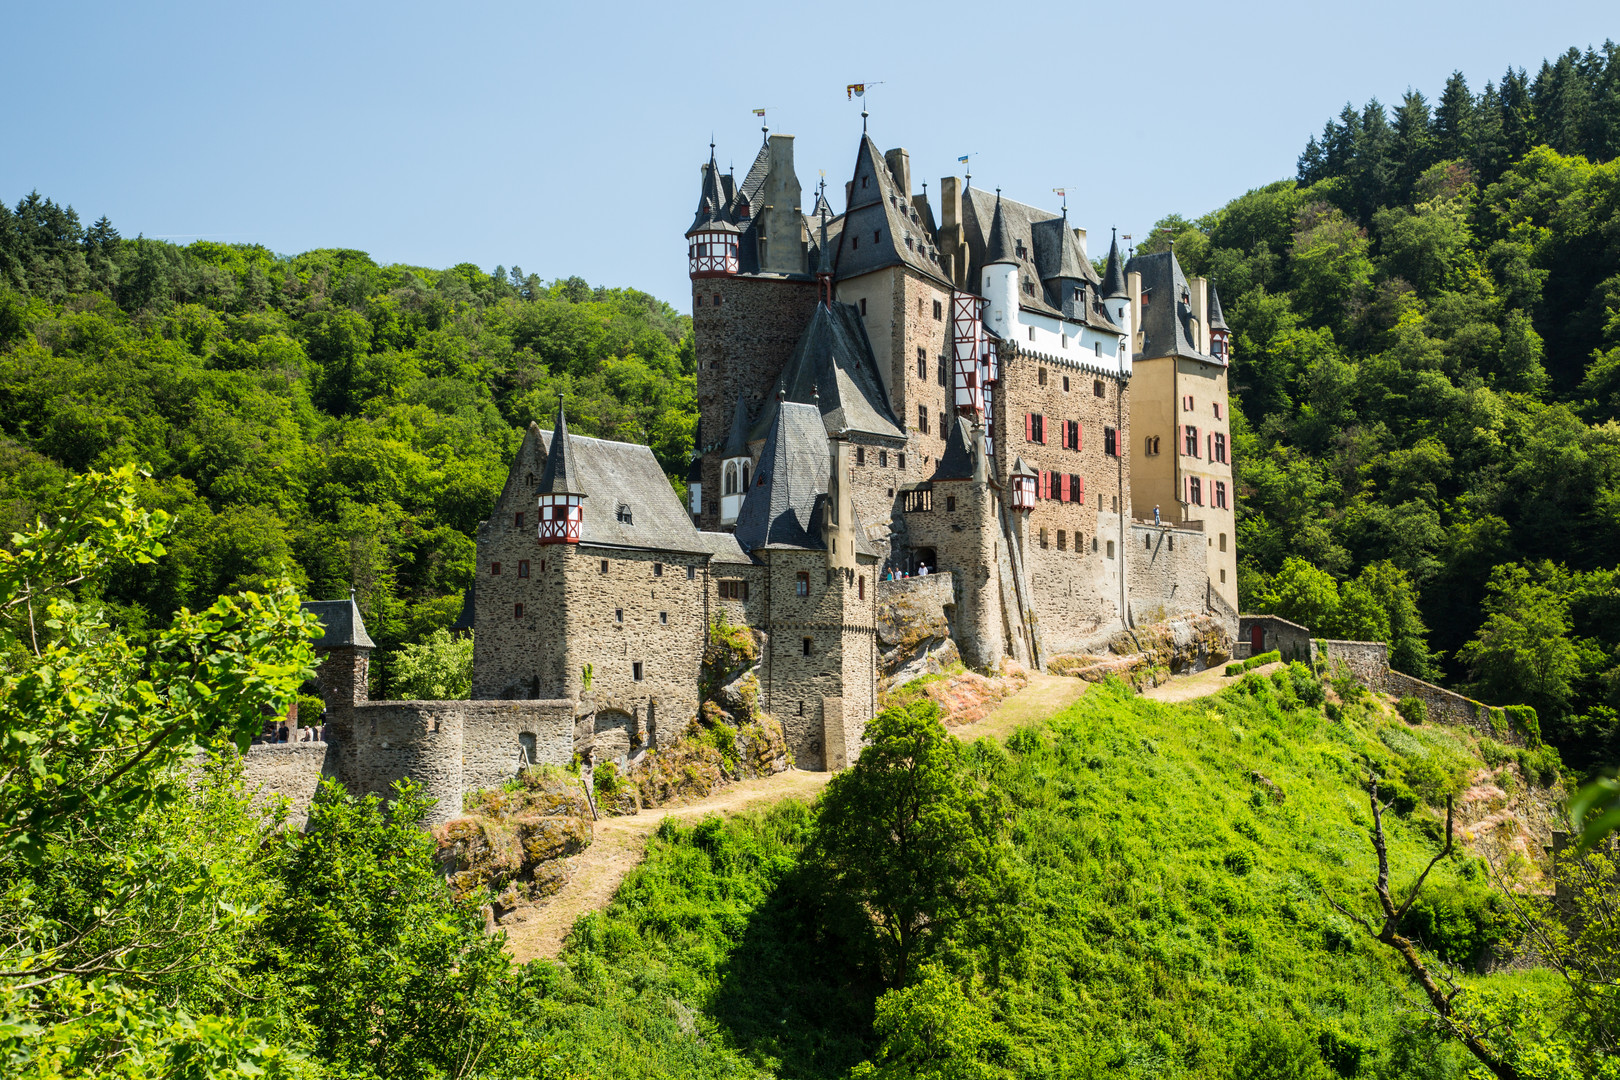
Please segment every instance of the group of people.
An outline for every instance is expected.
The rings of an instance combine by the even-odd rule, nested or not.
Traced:
[[[913,576],[920,577],[927,577],[930,572],[930,567],[926,564],[920,564],[914,575],[902,567],[897,570],[892,568],[886,571],[883,580],[888,581],[905,579]]]

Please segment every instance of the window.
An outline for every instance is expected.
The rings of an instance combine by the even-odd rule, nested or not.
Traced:
[[[1091,543],[1091,548],[1094,553],[1098,550],[1098,541],[1096,536],[1094,536]]]
[[[807,657],[812,655],[813,641],[813,637],[804,637],[802,640],[802,655]]]
[[[1094,380],[1093,392],[1095,397],[1102,398],[1106,398],[1106,388],[1105,383],[1101,380]]]
[[[808,572],[801,571],[796,573],[795,594],[799,597],[808,597],[809,593],[809,576]]]
[[[1070,390],[1070,379],[1067,375],[1062,378],[1062,386],[1063,392],[1068,393]]]
[[[1184,426],[1184,444],[1183,451],[1186,456],[1198,457],[1198,432],[1196,427],[1190,426]]]
[[[643,662],[637,661],[632,663],[632,676],[634,681],[638,682],[643,680]]]
[[[524,528],[525,524],[525,512],[517,512],[514,517],[514,527],[518,529]]]
[[[1026,414],[1026,441],[1037,443],[1046,443],[1043,414]]]
[[[633,524],[633,517],[631,508],[626,504],[620,503],[616,509],[616,518],[619,523],[628,524]]]
[[[1068,449],[1078,451],[1082,449],[1082,440],[1081,427],[1079,421],[1064,421],[1064,447]]]
[[[1220,578],[1221,583],[1225,584],[1226,580],[1226,569],[1222,568],[1219,572]]]
[[[1115,545],[1113,540],[1109,540],[1107,543],[1107,547],[1106,554],[1107,558],[1112,559],[1116,556],[1114,550]]]
[[[1226,444],[1226,436],[1220,432],[1213,435],[1212,455],[1212,459],[1223,463],[1227,461]]]
[[[947,358],[942,355],[938,358],[937,365],[937,381],[939,386],[946,387],[949,385],[949,371]]]
[[[1068,342],[1067,339],[1067,334],[1065,333],[1060,334],[1060,347],[1066,350]]]
[[[690,565],[686,568],[687,572],[687,580],[695,580],[696,572],[695,574],[696,569],[695,565]]]
[[[514,618],[519,619],[523,618],[524,612],[524,605],[521,603],[514,603]]]
[[[533,488],[536,482],[535,475],[532,473],[528,473],[525,480],[526,486]]]
[[[499,576],[501,573],[501,562],[492,562],[490,565],[490,572],[492,576]]]
[[[1101,345],[1100,341],[1094,342],[1094,356],[1101,357]]]
[[[1145,549],[1151,550],[1152,545],[1150,537],[1144,535],[1144,545]]]
[[[624,621],[623,616],[623,608],[619,608],[615,610],[615,616],[616,622],[622,623]]]
[[[942,320],[942,301],[935,299],[932,305],[933,316],[936,321]]]
[[[722,294],[714,294],[712,299],[713,303],[713,306],[721,306],[722,302]]]
[[[918,426],[921,433],[927,434],[929,430],[928,410],[926,406],[919,406],[918,413]]]
[[[540,570],[543,575],[546,569],[546,561],[542,559]]]
[[[888,465],[888,456],[886,450],[879,450],[879,466],[886,468]]]
[[[1042,526],[1039,530],[1038,539],[1039,545],[1044,551],[1048,546],[1048,535],[1046,527]]]
[[[660,623],[663,624],[668,624],[668,611],[660,611],[659,615]]]
[[[1117,430],[1111,427],[1105,427],[1104,432],[1104,446],[1105,454],[1109,456],[1119,456],[1118,435]]]
[[[880,242],[881,234],[881,230],[875,230],[873,237],[873,242],[876,243]]]
[[[605,559],[600,561],[600,573],[605,574],[609,573],[609,561]]]
[[[1047,383],[1047,371],[1044,367],[1038,368],[1038,384],[1044,387]]]
[[[530,575],[530,565],[528,560],[520,560],[518,564],[518,578],[528,578]]]
[[[861,316],[866,316],[867,312],[867,299],[863,296],[859,301],[859,307]]]
[[[1067,538],[1066,531],[1060,528],[1057,532],[1057,550],[1062,551],[1067,550],[1066,544]]]
[[[1028,340],[1032,342],[1036,339],[1035,327],[1031,326],[1028,329]],[[1026,291],[1033,294],[1033,290],[1032,286],[1026,285]]]
[[[906,456],[904,452],[902,452],[897,455],[898,459],[898,468],[904,470],[906,466]]]
[[[702,295],[697,295],[695,302],[696,306],[703,306],[704,301]]]
[[[663,565],[660,561],[653,564],[653,575],[656,577],[663,577]]]
[[[865,448],[858,446],[856,449],[856,465],[865,465]]]
[[[926,351],[924,347],[919,346],[917,349],[917,374],[919,379],[926,380],[927,376],[927,370]]]
[[[858,236],[852,236],[852,250],[858,250],[859,238]],[[865,186],[863,179],[863,187]]]
[[[1158,455],[1160,452],[1160,438],[1157,436],[1150,436],[1145,439],[1145,453],[1150,456]]]
[[[1069,481],[1070,497],[1069,501],[1084,504],[1084,478],[1077,474],[1070,474]]]
[[[805,703],[802,699],[797,702],[797,714],[802,717],[805,715]]]
[[[946,501],[946,508],[947,512],[954,512],[956,508],[956,496],[947,496]]]
[[[865,580],[864,575],[858,576],[858,599],[864,600],[865,594]]]
[[[1190,477],[1188,483],[1188,501],[1194,505],[1202,505],[1203,501],[1202,482],[1200,477]]]
[[[1220,552],[1226,552],[1227,548],[1227,536],[1224,532],[1219,535],[1219,544],[1218,548]],[[1217,482],[1217,487],[1218,491],[1225,486]]]
[[[863,175],[861,179],[861,186],[863,190],[868,187],[868,183],[869,177]]]
[[[1226,484],[1221,481],[1214,481],[1213,504],[1219,508],[1227,508],[1227,501]],[[1225,551],[1225,535],[1221,534],[1221,550]]]
[[[908,235],[906,238],[906,243],[909,250],[913,249],[913,239]],[[920,299],[919,302],[920,305]]]
[[[1190,395],[1184,395],[1182,401],[1183,411],[1194,411],[1194,398]]]
[[[938,413],[939,427],[939,432],[942,438],[947,438],[947,415],[943,412]]]
[[[722,599],[740,600],[747,601],[748,595],[747,582],[742,580],[720,580],[719,585],[719,594]]]
[[[1222,406],[1220,402],[1217,401],[1212,403],[1213,409],[1213,414],[1216,419],[1222,419]]]

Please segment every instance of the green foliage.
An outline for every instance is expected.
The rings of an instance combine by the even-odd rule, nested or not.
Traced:
[[[393,657],[390,690],[402,700],[453,700],[470,698],[474,643],[471,633],[453,638],[448,630],[441,628],[433,631],[420,643],[403,645]]]
[[[1540,729],[1538,717],[1534,707],[1527,705],[1509,705],[1502,709],[1513,731],[1522,735],[1534,746],[1540,743]]]
[[[1409,695],[1400,699],[1396,704],[1396,711],[1408,723],[1416,726],[1427,722],[1428,718],[1427,704],[1421,699]]]
[[[1281,661],[1280,651],[1274,650],[1263,653],[1258,654],[1247,659],[1226,665],[1224,673],[1225,677],[1233,677],[1258,667]]]

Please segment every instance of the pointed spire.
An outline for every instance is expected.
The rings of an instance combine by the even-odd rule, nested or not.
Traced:
[[[749,422],[747,406],[743,393],[739,391],[736,402],[731,426],[722,454],[724,459],[740,458],[748,456],[748,438]]]
[[[827,215],[824,207],[820,213],[818,251],[818,262],[816,272],[820,302],[830,307],[832,300],[832,286],[833,266],[832,253],[827,234]]]
[[[545,465],[536,489],[538,494],[560,495],[565,494],[586,495],[581,479],[574,468],[562,398],[560,393],[553,434]]]
[[[1101,288],[1104,299],[1116,299],[1128,296],[1121,255],[1118,244],[1117,229],[1114,229]]]
[[[1212,281],[1209,287],[1209,302],[1208,325],[1211,330],[1224,330],[1229,328],[1225,322],[1216,287]]]
[[[692,226],[687,231],[688,236],[706,225],[718,225],[726,231],[735,231],[735,227],[724,220],[728,201],[721,187],[721,181],[713,144],[711,141],[711,155],[708,163],[704,166],[699,205],[696,210]]]
[[[1016,263],[1007,234],[1007,228],[1001,202],[999,187],[987,246],[986,265],[998,263]]]

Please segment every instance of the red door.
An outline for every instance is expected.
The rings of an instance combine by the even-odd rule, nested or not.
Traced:
[[[1251,627],[1251,655],[1258,655],[1263,652],[1263,642],[1264,638],[1263,629],[1261,625],[1256,624]]]

